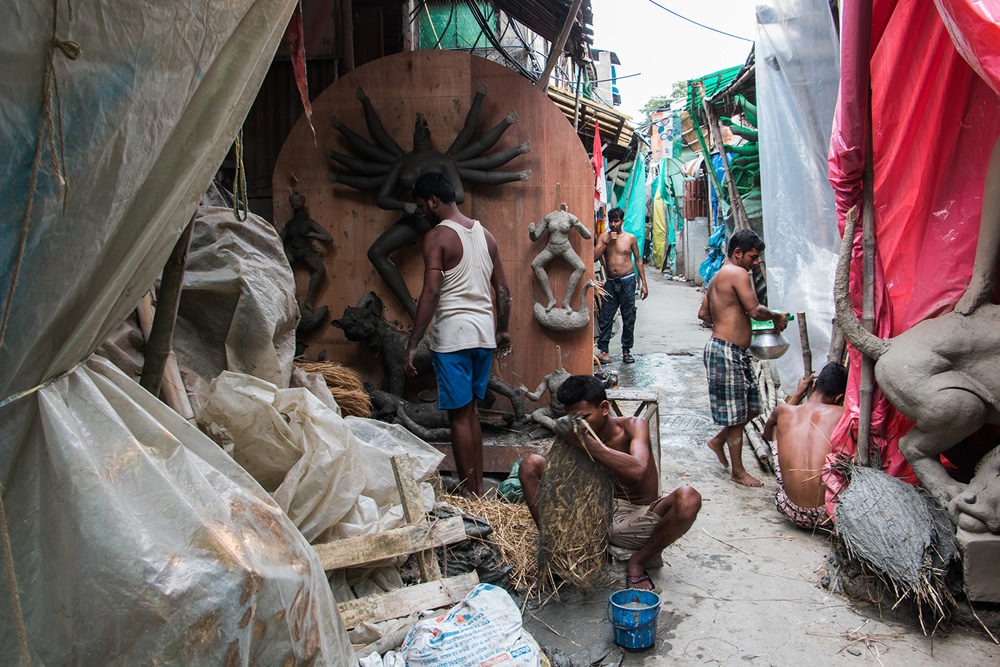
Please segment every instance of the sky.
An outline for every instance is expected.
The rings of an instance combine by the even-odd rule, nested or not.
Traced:
[[[718,70],[743,64],[752,49],[752,42],[725,36],[690,23],[658,7],[648,0],[591,0],[594,16],[594,48],[616,52],[622,64],[617,68],[618,88],[623,101],[618,110],[632,116],[636,124],[642,121],[640,110],[652,96],[669,94],[674,82],[699,77]],[[751,0],[655,0],[658,4],[704,25],[751,40],[755,38],[755,2]],[[630,78],[621,77],[638,74]]]

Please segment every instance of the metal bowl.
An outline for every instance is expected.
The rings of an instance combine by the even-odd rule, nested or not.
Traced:
[[[787,350],[790,344],[784,336],[772,330],[754,331],[749,349],[750,353],[760,360],[772,360],[781,357]]]

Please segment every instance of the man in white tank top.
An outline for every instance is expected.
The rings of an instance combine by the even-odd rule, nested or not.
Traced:
[[[428,327],[432,324],[430,348],[438,384],[438,407],[448,411],[451,428],[453,451],[462,494],[471,497],[483,496],[482,438],[475,400],[484,398],[494,354],[501,359],[512,350],[508,326],[511,299],[510,292],[494,236],[477,221],[464,216],[457,207],[454,188],[442,172],[429,171],[420,176],[413,188],[413,197],[426,219],[434,227],[423,238],[424,280],[404,363],[408,376],[416,376],[413,360],[419,344]],[[496,295],[496,317],[494,322],[492,290]]]

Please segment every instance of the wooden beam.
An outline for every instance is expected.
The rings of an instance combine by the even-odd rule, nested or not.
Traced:
[[[411,461],[409,455],[398,455],[391,458],[392,465],[397,487],[401,497],[404,517],[408,524],[415,525],[427,525],[425,514],[417,485],[414,478]],[[441,579],[441,574],[434,548],[418,552],[417,557],[423,581],[427,582]]]
[[[801,349],[805,376],[811,375],[812,371],[812,356],[807,326],[806,313],[803,311],[798,311],[797,315]]]
[[[466,540],[464,525],[461,517],[453,517],[442,521],[412,525],[375,534],[312,545],[319,558],[324,570],[330,570],[358,566],[397,556],[410,554]]]
[[[539,445],[491,445],[483,443],[483,471],[487,473],[499,473],[508,474],[513,466],[520,458],[533,453],[544,454],[545,448]],[[445,457],[439,465],[440,470],[456,471],[452,446],[443,444],[433,444]]]
[[[562,52],[572,27],[576,20],[582,1],[583,0],[574,0],[564,22],[561,30],[555,42],[552,43],[549,55],[544,69],[536,85],[543,90],[547,88],[551,72]]]
[[[159,397],[167,359],[172,356],[172,340],[195,219],[194,212],[177,241],[162,271],[157,307],[144,349],[144,362],[139,384],[154,396]]]
[[[479,582],[477,572],[473,572],[432,582],[401,588],[381,594],[344,602],[338,605],[342,617],[347,628],[357,627],[365,622],[373,623],[391,619],[405,617],[414,612],[429,609],[435,609],[451,605],[463,599]]]

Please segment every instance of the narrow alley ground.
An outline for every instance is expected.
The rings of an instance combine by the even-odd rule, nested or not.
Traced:
[[[618,584],[580,599],[524,609],[525,626],[542,645],[558,650],[575,665],[700,665],[704,664],[801,665],[881,664],[886,665],[1000,665],[1000,648],[983,634],[963,629],[941,630],[932,638],[893,617],[891,610],[859,605],[820,585],[827,573],[828,538],[799,529],[784,520],[774,509],[774,477],[765,473],[763,490],[734,485],[704,442],[716,431],[711,423],[701,350],[710,333],[695,318],[703,293],[689,284],[673,282],[649,269],[649,298],[639,306],[634,351],[638,363],[623,365],[617,337],[611,343],[612,366],[620,371],[621,386],[657,387],[660,397],[663,488],[667,491],[682,485],[694,486],[703,496],[703,509],[690,532],[664,552],[666,565],[650,572],[662,600],[655,647],[642,652],[627,653],[615,645],[606,610],[609,592],[625,586]],[[744,457],[748,470],[757,475],[757,465],[749,454]]]

